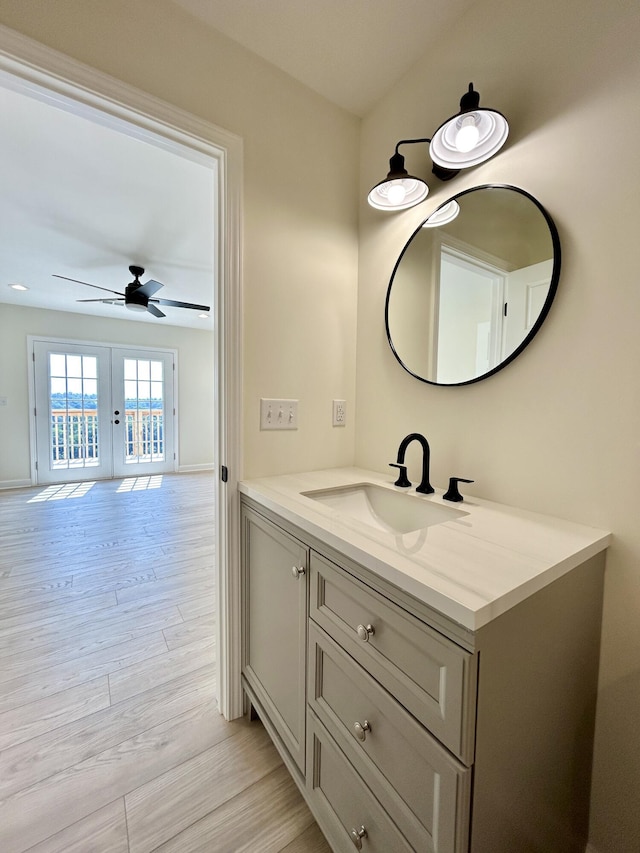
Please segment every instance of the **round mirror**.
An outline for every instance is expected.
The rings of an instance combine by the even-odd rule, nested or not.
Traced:
[[[543,323],[556,292],[560,269],[560,246],[556,226],[541,204],[523,189],[505,185],[485,185],[463,191],[440,206],[410,237],[395,265],[386,296],[385,320],[389,344],[400,364],[417,379],[436,385],[462,385],[479,381],[502,369],[526,347]]]

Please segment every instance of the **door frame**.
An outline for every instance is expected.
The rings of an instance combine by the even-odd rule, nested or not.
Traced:
[[[35,346],[37,342],[55,345],[61,348],[71,345],[75,347],[99,347],[111,351],[109,370],[110,391],[112,394],[113,376],[113,351],[123,350],[129,352],[133,351],[151,356],[155,353],[170,354],[173,360],[173,369],[171,379],[173,405],[171,414],[173,437],[173,448],[172,473],[179,471],[179,416],[175,416],[179,390],[178,350],[168,347],[139,346],[117,343],[73,339],[42,335],[27,335],[27,355],[29,368],[28,391],[30,418],[30,429],[31,479],[32,485],[40,485],[38,471],[36,397]],[[120,476],[112,470],[112,477],[119,480]],[[130,475],[135,476],[135,470],[132,470]],[[90,475],[91,469],[86,469]],[[109,418],[113,414],[109,411]],[[89,475],[87,479],[94,479]]]
[[[242,138],[10,29],[0,24],[0,83],[81,115],[90,113],[112,126],[143,139],[161,139],[169,150],[188,148],[193,154],[217,163],[217,223],[212,239],[216,247],[215,322],[214,406],[216,413],[216,465],[227,472],[225,481],[215,476],[216,547],[215,567],[218,680],[218,704],[221,712],[228,720],[243,715],[243,704],[240,677],[240,556],[238,482],[242,476],[242,366],[241,359],[242,327],[242,225],[243,145]]]

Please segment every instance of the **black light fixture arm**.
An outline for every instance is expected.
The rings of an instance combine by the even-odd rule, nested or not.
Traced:
[[[390,161],[390,173],[404,169],[404,157],[399,154],[399,147],[402,145],[421,143],[429,144],[432,138],[416,138],[412,139],[401,140],[396,143],[394,154]],[[432,172],[439,180],[446,181],[450,180],[458,174],[458,170],[450,170],[442,167],[432,162]]]
[[[420,143],[430,143],[432,139],[428,138],[417,138],[415,139],[411,139],[401,140],[396,143],[395,150],[395,154],[399,154],[398,150],[401,145]]]
[[[431,139],[423,138],[419,139],[413,139],[401,140],[396,143],[394,154],[390,159],[390,167],[388,177],[406,175],[405,162],[404,156],[399,153],[399,147],[402,145],[417,143],[429,143]]]

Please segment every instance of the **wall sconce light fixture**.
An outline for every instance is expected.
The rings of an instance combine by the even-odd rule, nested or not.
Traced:
[[[418,204],[427,197],[429,190],[426,182],[419,178],[409,175],[404,166],[404,157],[397,151],[401,145],[421,143],[429,143],[429,151],[432,162],[432,173],[441,180],[451,180],[460,169],[472,167],[487,160],[498,152],[507,139],[509,128],[506,118],[497,111],[479,107],[480,96],[471,83],[460,101],[460,111],[442,124],[431,139],[426,138],[402,140],[397,143],[387,177],[369,192],[368,201],[371,206],[383,210],[403,210]]]

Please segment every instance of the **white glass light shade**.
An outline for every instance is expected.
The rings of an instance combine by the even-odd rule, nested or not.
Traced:
[[[456,200],[452,200],[439,208],[423,223],[423,228],[438,227],[450,223],[457,217],[460,212],[460,208]]]
[[[132,302],[126,302],[126,306],[129,310],[141,312],[147,310],[147,306],[143,304],[140,304]]]
[[[403,210],[411,207],[421,202],[427,197],[429,189],[425,182],[411,176],[388,179],[376,185],[370,192],[368,196],[368,202],[372,207],[382,210]]]
[[[433,162],[445,168],[453,170],[471,167],[483,162],[493,156],[505,144],[509,130],[507,121],[501,113],[487,109],[479,108],[472,111],[463,113],[453,117],[438,128],[430,144],[430,155]],[[475,136],[475,143],[470,150],[467,146],[473,142]]]

